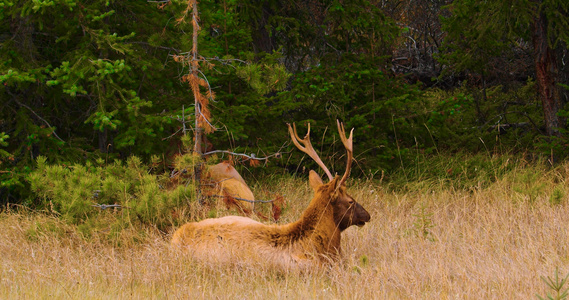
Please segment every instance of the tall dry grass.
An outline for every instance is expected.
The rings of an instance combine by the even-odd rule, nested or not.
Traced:
[[[83,299],[325,299],[531,299],[549,292],[540,276],[552,276],[558,267],[561,274],[569,273],[569,209],[565,175],[569,173],[566,168],[555,171],[523,169],[506,176],[487,186],[459,190],[434,182],[410,183],[403,192],[387,191],[384,185],[368,182],[352,183],[351,193],[372,214],[372,221],[362,228],[351,227],[343,233],[344,260],[336,267],[307,274],[275,272],[261,265],[204,265],[168,248],[168,237],[150,229],[146,230],[141,241],[134,241],[127,231],[120,245],[114,245],[104,239],[80,237],[75,229],[53,218],[31,213],[5,213],[0,216],[0,299],[36,299],[40,298]],[[312,197],[308,185],[297,180],[285,180],[272,187],[287,196],[289,206],[280,222],[293,221]],[[524,179],[524,172],[539,172],[540,194],[531,193],[532,183]]]

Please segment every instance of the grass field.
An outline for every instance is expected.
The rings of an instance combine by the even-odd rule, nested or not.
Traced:
[[[306,274],[276,272],[261,265],[206,265],[196,262],[169,248],[169,236],[148,228],[142,236],[127,232],[119,246],[101,237],[82,238],[73,227],[51,217],[36,213],[22,212],[7,212],[0,214],[0,299],[288,299],[533,299],[553,292],[540,277],[554,276],[556,268],[563,278],[569,271],[569,188],[567,180],[569,165],[550,170],[530,167],[515,169],[488,184],[459,189],[438,180],[415,181],[395,190],[380,182],[351,182],[350,193],[371,213],[372,221],[362,228],[352,227],[343,232],[343,261],[331,268]],[[283,179],[271,188],[283,194],[289,203],[280,223],[288,222],[297,218],[312,196],[307,183],[296,179]]]

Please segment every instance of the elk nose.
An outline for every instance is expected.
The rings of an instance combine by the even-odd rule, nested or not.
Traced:
[[[369,222],[371,218],[371,217],[368,211],[359,204],[356,211],[358,211],[358,214],[363,222]]]
[[[360,206],[357,214],[358,216],[358,221],[356,225],[360,227],[365,225],[365,223],[369,222],[371,218],[370,214],[364,208]]]
[[[367,222],[369,222],[371,218],[370,214],[366,211],[365,212],[364,221]]]

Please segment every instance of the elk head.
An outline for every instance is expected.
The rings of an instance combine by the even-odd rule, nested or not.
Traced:
[[[288,124],[290,136],[293,142],[297,148],[310,156],[324,171],[332,184],[333,181],[335,185],[335,191],[331,197],[330,203],[333,205],[334,213],[334,223],[341,232],[350,226],[355,225],[360,227],[370,220],[370,214],[346,192],[346,187],[345,183],[350,173],[353,156],[353,128],[348,139],[346,137],[343,124],[337,121],[338,129],[341,139],[347,151],[347,165],[346,170],[341,179],[334,178],[329,170],[324,164],[312,146],[310,140],[310,123],[308,126],[308,131],[304,139],[299,138],[294,123],[292,127]],[[321,178],[315,171],[311,170],[309,176],[309,182],[311,187],[315,191],[324,184]]]

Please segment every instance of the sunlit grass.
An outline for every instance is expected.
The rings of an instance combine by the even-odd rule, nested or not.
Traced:
[[[169,235],[150,228],[141,233],[137,230],[123,233],[120,244],[95,236],[83,238],[74,227],[65,224],[54,218],[37,213],[11,212],[0,214],[0,298],[143,299],[199,299],[203,298],[242,299],[325,299],[531,299],[550,292],[541,277],[554,276],[556,268],[563,278],[569,271],[569,209],[567,187],[569,164],[553,169],[535,166],[519,166],[488,183],[459,189],[435,180],[426,183],[409,182],[406,188],[397,189],[375,182],[352,182],[350,192],[372,215],[372,221],[362,228],[352,227],[342,233],[344,260],[330,269],[306,274],[276,272],[261,264],[203,265],[169,248]],[[295,179],[285,179],[271,184],[271,190],[285,195],[287,205],[280,223],[289,222],[298,217],[312,195],[306,182]]]

